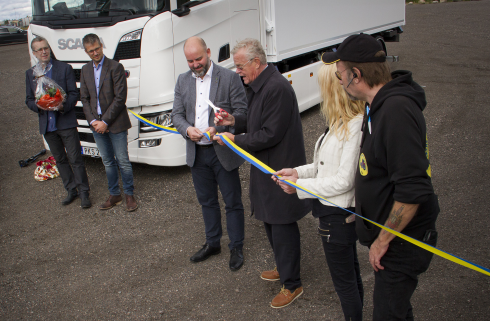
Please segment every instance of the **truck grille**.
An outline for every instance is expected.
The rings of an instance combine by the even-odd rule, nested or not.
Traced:
[[[86,117],[83,111],[83,107],[79,106],[75,106],[75,112],[76,118],[82,120],[86,120]]]
[[[113,60],[118,61],[125,59],[129,59],[140,58],[140,56],[141,40],[136,40],[132,41],[119,43],[119,44],[117,48]]]
[[[95,141],[94,137],[92,133],[79,132],[79,138],[81,142],[84,142],[95,143]]]
[[[80,82],[81,73],[81,69],[74,69],[75,76],[76,80],[76,82]]]

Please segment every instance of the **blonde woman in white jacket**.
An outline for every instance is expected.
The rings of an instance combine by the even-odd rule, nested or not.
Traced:
[[[316,143],[313,163],[291,169],[283,169],[275,173],[304,187],[308,190],[325,198],[339,206],[355,211],[354,188],[354,183],[358,160],[364,107],[364,102],[350,100],[336,76],[336,65],[325,65],[320,68],[318,79],[323,98],[322,110],[327,122],[327,130]],[[339,297],[344,314],[346,320],[362,320],[363,296],[363,288],[357,255],[356,244],[355,220],[351,214],[328,203],[314,198],[312,215],[319,218],[319,226],[318,231],[321,236],[327,262],[335,289]],[[315,197],[282,182],[273,176],[274,181],[288,194],[296,193],[300,199]]]

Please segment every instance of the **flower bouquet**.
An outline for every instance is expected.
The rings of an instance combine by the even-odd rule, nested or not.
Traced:
[[[53,111],[61,110],[63,108],[63,104],[66,100],[66,94],[64,90],[52,79],[45,76],[52,67],[53,66],[49,63],[46,65],[39,63],[33,67],[33,74],[37,81],[37,85],[35,94],[36,100],[36,105],[40,108],[44,110]]]

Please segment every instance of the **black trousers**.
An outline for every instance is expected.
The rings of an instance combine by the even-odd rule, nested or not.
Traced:
[[[218,197],[218,186],[220,190],[225,204],[227,230],[230,241],[229,248],[231,250],[235,248],[242,249],[244,240],[244,210],[241,197],[241,185],[239,176],[238,167],[228,172],[221,164],[216,154],[214,147],[211,145],[206,147],[196,146],[196,156],[194,165],[191,169],[192,177],[198,200],[201,205],[205,228],[206,243],[213,247],[220,247],[220,241],[222,236],[221,213]]]
[[[279,273],[281,283],[284,287],[292,292],[297,288],[301,286],[300,269],[300,261],[301,257],[300,244],[300,234],[297,222],[286,224],[269,224],[264,222],[265,229],[270,243],[274,253],[277,269]]]
[[[375,282],[373,298],[374,307],[373,316],[373,321],[390,320],[410,321],[414,320],[410,299],[416,288],[418,283],[418,275],[426,271],[434,254],[397,237],[390,242],[387,253],[382,257],[380,262],[384,269],[375,273]],[[437,234],[433,238],[424,241],[432,246],[436,246]]]
[[[359,263],[357,255],[356,240],[355,223],[345,223],[345,219],[348,215],[334,215],[320,217],[320,224],[319,231],[321,235],[325,256],[336,292],[340,300],[345,319],[347,321],[362,321],[363,301],[364,293]],[[337,238],[333,235],[340,234]]]
[[[53,132],[47,132],[44,137],[48,144],[51,152],[56,161],[59,172],[66,190],[69,191],[76,189],[81,193],[90,191],[88,178],[81,152],[81,146],[77,130],[76,128],[69,128],[71,129],[57,130]]]
[[[318,231],[321,236],[326,259],[335,290],[340,300],[345,319],[347,321],[362,321],[363,303],[364,292],[363,287],[356,247],[357,235],[355,229],[355,223],[346,223],[345,219],[351,214],[335,207],[323,205],[318,199],[313,202],[313,216],[319,217],[319,226]],[[347,208],[354,213],[354,208]]]

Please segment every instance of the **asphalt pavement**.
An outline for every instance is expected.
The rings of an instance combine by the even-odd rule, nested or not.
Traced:
[[[331,281],[316,227],[317,221],[310,215],[301,220],[303,296],[285,309],[271,309],[269,303],[281,288],[277,282],[267,282],[260,279],[260,271],[274,267],[273,257],[261,222],[250,216],[248,197],[249,165],[245,164],[240,169],[246,215],[245,266],[237,272],[229,271],[226,230],[222,242],[222,253],[198,264],[191,263],[188,258],[204,244],[204,228],[189,169],[185,166],[170,168],[133,164],[136,192],[140,208],[129,214],[121,205],[107,211],[81,209],[78,200],[65,208],[59,204],[65,193],[60,179],[37,183],[33,178],[34,165],[20,169],[18,161],[35,154],[43,148],[36,115],[25,106],[25,71],[30,67],[27,45],[0,46],[0,125],[3,129],[0,144],[0,307],[0,320],[343,320],[342,310]],[[400,56],[400,62],[390,64],[393,68],[413,71],[414,79],[426,89],[428,105],[424,112],[427,124],[433,184],[440,201],[441,211],[437,225],[439,232],[438,248],[486,267],[490,268],[489,215],[490,200],[486,189],[490,178],[488,148],[490,115],[488,107],[490,92],[489,0],[413,5],[406,6],[406,25],[398,43],[387,43],[388,54]],[[435,256],[429,270],[420,277],[412,302],[417,320],[488,320],[490,313],[490,277]],[[308,159],[312,161],[314,142],[324,130],[324,121],[317,107],[301,113]],[[93,204],[103,203],[108,195],[105,173],[100,159],[86,158]],[[359,245],[358,250],[365,290],[365,320],[370,320],[372,311],[373,271],[368,262],[367,249]]]

